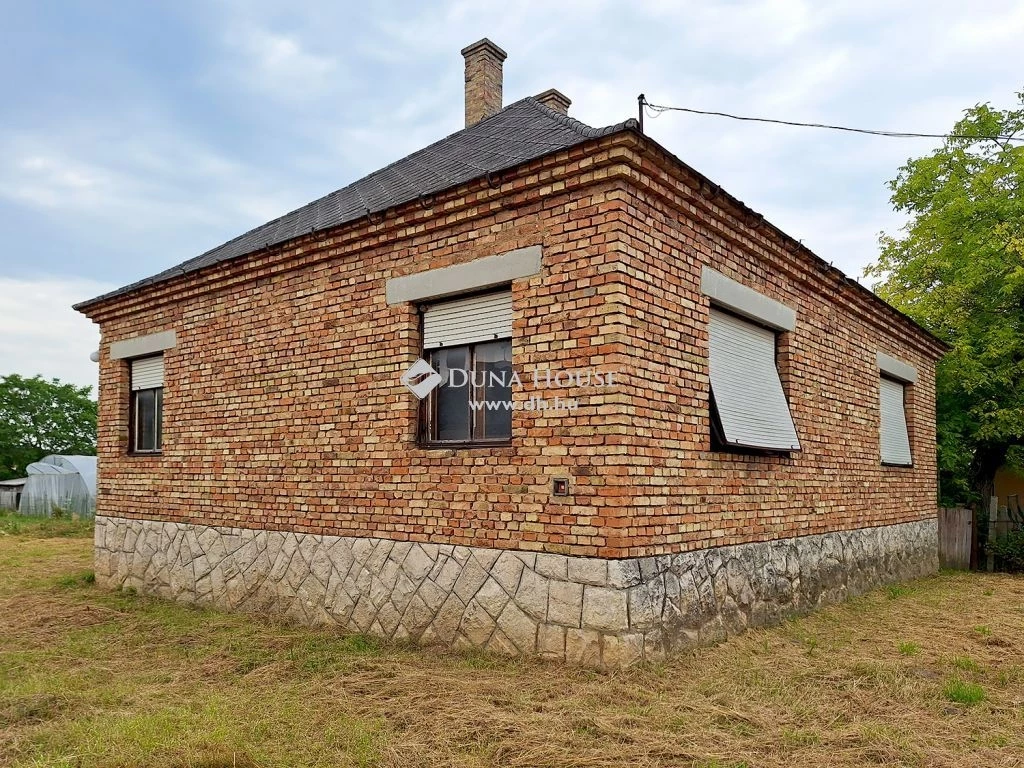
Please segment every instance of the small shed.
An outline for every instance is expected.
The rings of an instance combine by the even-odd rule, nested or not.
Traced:
[[[26,477],[0,481],[0,510],[4,510],[17,511],[23,488],[27,481]]]
[[[29,465],[26,470],[28,475],[21,497],[19,512],[26,515],[49,517],[58,509],[62,514],[89,517],[95,516],[96,500],[96,456],[51,455]]]

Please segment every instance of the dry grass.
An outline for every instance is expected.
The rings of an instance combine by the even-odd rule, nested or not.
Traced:
[[[210,768],[237,766],[861,766],[1024,766],[1024,578],[951,573],[852,600],[846,604],[656,666],[608,676],[551,664],[379,646],[368,639],[310,631],[250,617],[225,615],[98,589],[89,581],[90,541],[0,536],[0,764],[19,766],[140,766]]]

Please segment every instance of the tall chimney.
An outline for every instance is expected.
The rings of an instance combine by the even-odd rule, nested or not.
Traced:
[[[464,48],[461,52],[465,59],[465,124],[467,128],[498,112],[502,106],[502,64],[508,54],[488,39],[485,38]]]
[[[537,101],[551,109],[564,115],[568,115],[568,109],[571,104],[571,100],[564,94],[557,90],[552,88],[545,91],[535,97]]]

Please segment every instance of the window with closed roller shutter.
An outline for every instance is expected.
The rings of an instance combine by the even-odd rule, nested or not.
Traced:
[[[886,377],[880,377],[880,438],[881,460],[884,465],[912,466],[912,456],[905,407],[905,384]]]

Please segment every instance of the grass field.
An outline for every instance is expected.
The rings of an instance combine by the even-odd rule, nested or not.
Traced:
[[[131,594],[106,592],[91,581],[89,527],[65,521],[39,523],[0,517],[0,766],[110,766],[224,768],[231,766],[1001,766],[1024,765],[1024,578],[953,573],[877,591],[839,606],[658,665],[609,676],[535,661],[515,661],[379,645],[371,640],[295,628],[266,619],[191,609]]]

